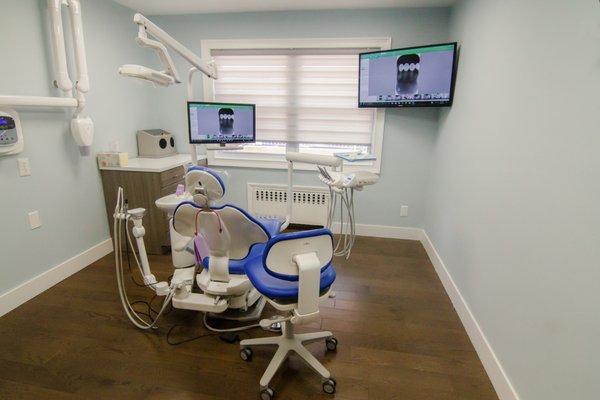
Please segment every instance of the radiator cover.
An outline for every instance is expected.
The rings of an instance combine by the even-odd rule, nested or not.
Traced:
[[[327,222],[327,217],[330,200],[330,194],[328,188],[320,187],[298,186],[294,185],[292,192],[293,201],[292,210],[292,218],[291,223],[311,225],[316,225],[325,226]],[[251,214],[262,217],[272,217],[285,218],[287,211],[287,185],[255,183],[247,183],[247,189],[248,209]]]

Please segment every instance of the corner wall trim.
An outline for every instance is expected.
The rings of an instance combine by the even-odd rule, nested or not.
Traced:
[[[108,238],[75,256],[55,266],[1,295],[0,296],[0,317],[4,315],[53,286],[84,268],[113,251],[112,239]]]
[[[421,229],[421,235],[420,239],[453,305],[489,377],[500,400],[519,400],[519,396],[515,390],[478,323],[447,269],[435,247],[425,231]]]

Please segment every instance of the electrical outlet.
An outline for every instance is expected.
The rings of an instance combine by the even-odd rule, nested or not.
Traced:
[[[405,206],[401,206],[400,212],[400,216],[403,217],[407,217],[408,215],[408,206],[404,205]]]
[[[18,160],[17,158],[19,174],[22,177],[31,175],[31,170],[30,163],[28,158],[19,158]]]
[[[41,221],[39,213],[39,211],[35,210],[37,211],[33,211],[28,214],[30,229],[35,229],[41,227]]]

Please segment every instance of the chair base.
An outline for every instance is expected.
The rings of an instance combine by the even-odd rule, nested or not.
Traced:
[[[257,320],[260,319],[263,310],[266,303],[265,297],[260,297],[255,303],[247,308],[247,310],[235,309],[229,308],[225,311],[221,313],[208,313],[211,318],[228,320],[244,322]]]
[[[239,343],[242,349],[255,346],[264,346],[275,345],[279,347],[263,375],[260,381],[261,389],[266,389],[273,377],[292,351],[302,358],[324,381],[331,378],[329,371],[316,359],[304,345],[333,337],[332,333],[328,331],[298,334],[294,334],[293,326],[289,321],[285,321],[282,327],[282,335],[280,336],[252,339],[243,340]]]

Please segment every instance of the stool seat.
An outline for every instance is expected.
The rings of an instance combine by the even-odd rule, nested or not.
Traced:
[[[298,290],[299,282],[281,279],[273,276],[267,272],[263,265],[263,261],[262,257],[257,257],[247,261],[246,266],[246,274],[255,288],[263,295],[272,299],[296,299],[298,296]],[[320,292],[327,291],[335,280],[336,276],[336,272],[334,267],[331,262],[321,271],[320,284]]]

